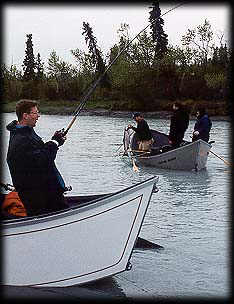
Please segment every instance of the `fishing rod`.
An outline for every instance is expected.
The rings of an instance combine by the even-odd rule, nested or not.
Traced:
[[[63,134],[66,135],[72,126],[76,119],[79,114],[85,105],[89,96],[91,95],[99,83],[112,66],[117,60],[121,55],[136,38],[152,24],[149,24],[144,28],[133,38],[128,42],[109,65],[105,70],[97,79],[91,86],[88,91],[81,99],[81,101],[79,105],[75,110],[73,115],[74,115],[73,119],[72,119],[67,128],[64,132],[63,130]],[[157,19],[160,17],[165,15],[181,6],[185,4],[185,2],[182,3],[170,9],[163,14],[158,17]],[[153,21],[156,22],[156,21],[157,20]]]

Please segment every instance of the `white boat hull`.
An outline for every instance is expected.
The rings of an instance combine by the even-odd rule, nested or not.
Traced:
[[[150,156],[135,156],[136,162],[142,165],[149,166],[166,169],[185,170],[194,170],[198,171],[205,168],[207,163],[207,158],[209,154],[210,148],[211,150],[211,145],[207,143],[202,140],[197,141],[193,142],[180,147],[161,154]]]
[[[3,277],[2,283],[6,285],[29,286],[67,286],[85,283],[112,275],[127,270],[132,251],[137,238],[154,189],[157,178],[153,177],[147,181],[97,200],[83,206],[71,208],[67,210],[46,215],[17,220],[2,221],[3,259]]]

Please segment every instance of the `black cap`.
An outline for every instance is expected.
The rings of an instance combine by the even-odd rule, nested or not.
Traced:
[[[142,115],[138,112],[137,112],[133,114],[132,118],[135,119],[135,118],[140,116]]]

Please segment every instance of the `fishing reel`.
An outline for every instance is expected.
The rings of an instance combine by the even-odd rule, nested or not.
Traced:
[[[4,187],[4,190],[9,191],[15,191],[15,189],[13,185],[9,184],[0,183],[0,185],[3,189]]]
[[[72,186],[70,185],[65,187],[65,192],[70,191],[72,190]]]

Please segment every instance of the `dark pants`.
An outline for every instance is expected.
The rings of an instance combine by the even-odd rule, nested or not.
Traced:
[[[206,136],[201,137],[203,136],[197,136],[193,135],[192,140],[192,142],[196,141],[200,139],[208,143],[209,141],[209,136],[210,135]]]
[[[50,192],[46,192],[42,190],[31,190],[33,191],[28,191],[18,192],[18,194],[24,205],[27,211],[28,216],[32,216],[60,210],[67,208],[66,200],[63,194],[63,193]]]
[[[181,144],[183,140],[184,134],[179,134],[178,136],[173,138],[172,140],[171,138],[172,144],[172,148],[178,148]]]

